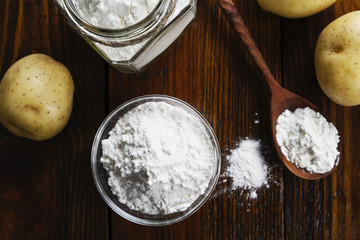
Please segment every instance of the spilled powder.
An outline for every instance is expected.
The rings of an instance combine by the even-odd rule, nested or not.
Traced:
[[[235,190],[240,188],[243,189],[250,189],[249,196],[253,200],[258,197],[256,191],[260,188],[264,186],[268,187],[268,175],[269,169],[261,153],[261,144],[259,140],[243,139],[245,140],[241,140],[236,148],[231,150],[229,155],[227,156],[228,166],[226,175],[232,179],[232,189]]]

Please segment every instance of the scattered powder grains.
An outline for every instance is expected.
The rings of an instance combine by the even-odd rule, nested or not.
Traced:
[[[227,174],[232,180],[232,187],[234,190],[239,188],[246,189],[250,189],[250,195],[249,195],[251,199],[257,198],[256,190],[264,186],[268,186],[268,173],[269,169],[265,162],[263,157],[261,153],[261,146],[260,141],[245,139],[246,140],[241,140],[237,148],[233,149],[227,157],[228,163]]]
[[[277,121],[276,130],[276,136],[277,142],[286,158],[297,166],[305,169],[310,172],[317,173],[324,173],[329,171],[337,164],[339,153],[337,149],[339,138],[338,132],[333,124],[328,122],[321,114],[309,108],[299,108],[292,112],[287,110],[280,115]]]

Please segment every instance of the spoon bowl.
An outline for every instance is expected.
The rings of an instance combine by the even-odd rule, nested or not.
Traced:
[[[314,180],[324,178],[335,170],[337,166],[337,163],[330,172],[322,173],[312,173],[304,169],[297,167],[294,163],[290,162],[282,152],[279,145],[277,144],[276,135],[276,126],[278,117],[286,110],[293,111],[298,108],[303,108],[308,107],[321,114],[325,117],[328,122],[331,122],[316,106],[305,99],[291,92],[280,86],[271,73],[264,59],[250,33],[244,23],[232,0],[218,0],[218,1],[226,16],[246,46],[250,54],[261,71],[268,86],[271,93],[271,127],[272,135],[276,151],[279,157],[284,164],[292,173],[301,178],[309,180]],[[340,144],[338,144],[338,149],[340,152]]]
[[[324,118],[329,122],[331,122],[328,117],[323,114],[318,107],[313,104],[305,99],[283,88],[279,84],[279,87],[274,90],[280,92],[277,94],[272,94],[271,101],[271,130],[273,139],[275,143],[275,148],[277,153],[281,160],[284,164],[292,173],[301,178],[309,180],[315,180],[323,178],[327,176],[333,172],[336,168],[337,164],[329,171],[325,173],[312,173],[302,168],[297,167],[294,163],[290,162],[282,152],[281,147],[277,144],[276,135],[276,126],[278,117],[286,110],[293,112],[298,108],[304,108],[308,107],[317,112],[321,113]],[[338,151],[340,148],[340,141],[338,145]]]

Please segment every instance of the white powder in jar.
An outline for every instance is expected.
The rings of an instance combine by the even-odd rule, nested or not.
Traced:
[[[94,42],[97,47],[107,56],[113,61],[120,61],[129,60],[145,45],[146,41],[144,41],[139,43],[127,46],[121,47],[114,47],[108,46],[95,42]],[[185,7],[189,6],[191,2],[191,0],[175,0],[175,8],[173,13],[167,21],[164,28],[167,28],[169,24],[173,22],[176,17],[185,9]],[[184,27],[183,24],[177,24],[178,26],[174,27],[180,29],[179,31]]]
[[[159,2],[159,0],[91,0],[73,0],[73,3],[82,18],[95,26],[104,28],[115,29],[123,28],[134,24],[140,21],[146,17],[156,6]]]
[[[289,161],[294,163],[298,167],[303,168],[312,173],[325,173],[331,170],[337,163],[339,152],[337,149],[339,141],[338,131],[333,124],[328,122],[321,114],[307,107],[308,108],[299,108],[292,112],[288,110],[284,111],[278,118],[276,128],[276,139],[283,153]]]
[[[241,140],[237,148],[231,150],[230,154],[227,157],[228,163],[227,174],[232,180],[232,188],[235,190],[239,188],[251,190],[249,195],[251,199],[257,198],[256,190],[263,186],[267,186],[268,182],[268,173],[269,169],[265,162],[263,157],[261,153],[261,145],[259,140],[244,139],[246,140]]]
[[[215,171],[216,165],[216,160],[212,143],[206,129],[198,119],[179,107],[162,102],[148,102],[138,106],[119,118],[114,128],[110,131],[108,139],[102,140],[102,149],[103,153],[101,160],[109,175],[108,184],[121,203],[125,204],[131,209],[150,214],[168,214],[186,210],[200,195],[204,194]]]

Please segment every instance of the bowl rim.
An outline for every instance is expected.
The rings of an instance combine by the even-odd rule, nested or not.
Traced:
[[[187,102],[172,96],[159,94],[150,94],[148,95],[144,95],[133,98],[121,104],[108,114],[99,127],[94,137],[91,152],[91,170],[94,182],[99,193],[107,205],[116,213],[127,220],[140,225],[149,226],[165,226],[179,222],[189,217],[193,214],[205,204],[212,194],[219,180],[222,162],[221,159],[221,149],[216,135],[211,125],[201,113]],[[168,101],[176,103],[184,109],[188,109],[191,113],[198,118],[208,133],[214,149],[214,155],[216,163],[214,171],[214,176],[210,181],[205,193],[199,196],[195,202],[203,197],[203,199],[193,206],[192,205],[184,211],[181,215],[168,219],[158,219],[154,220],[150,219],[146,219],[132,215],[125,211],[110,199],[100,181],[100,178],[97,169],[97,155],[101,145],[101,137],[108,123],[120,112],[133,104],[135,105],[134,107],[146,102],[155,102],[166,102]],[[131,110],[129,108],[125,113]]]

